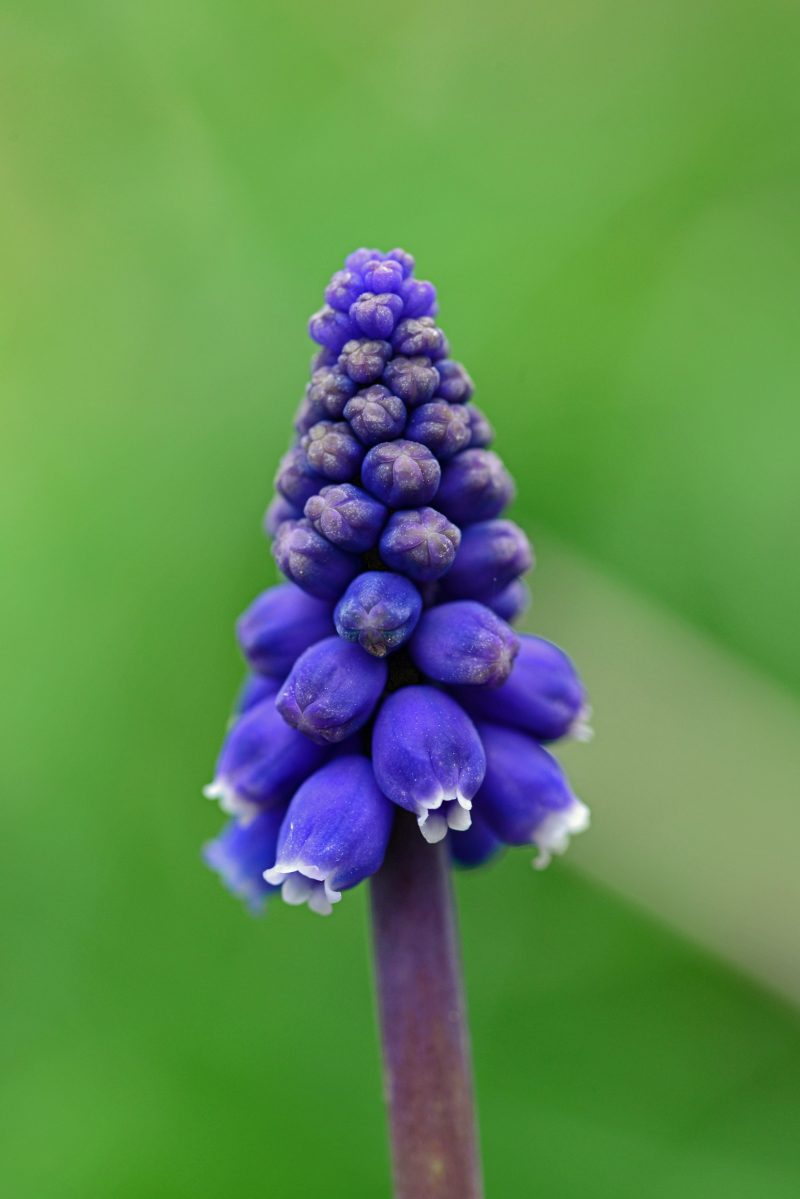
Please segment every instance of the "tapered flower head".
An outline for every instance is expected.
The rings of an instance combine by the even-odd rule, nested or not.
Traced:
[[[504,515],[515,493],[513,480],[494,450],[491,424],[473,402],[474,384],[465,367],[451,356],[432,283],[415,278],[415,261],[406,251],[363,248],[351,253],[325,289],[325,303],[308,324],[317,348],[306,389],[294,417],[294,441],[280,462],[264,524],[285,583],[260,595],[240,617],[236,631],[249,669],[208,791],[236,821],[206,848],[206,860],[254,907],[279,888],[284,899],[326,914],[346,890],[379,869],[397,809],[413,812],[427,841],[449,839],[452,859],[460,865],[482,866],[508,844],[534,844],[542,865],[588,822],[587,810],[572,793],[557,762],[541,743],[586,735],[587,694],[570,660],[554,645],[510,628],[529,603],[525,575],[534,563],[526,533]]]

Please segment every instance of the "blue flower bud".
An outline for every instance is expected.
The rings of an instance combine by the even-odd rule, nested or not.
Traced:
[[[506,682],[489,693],[480,688],[459,688],[455,693],[461,703],[475,716],[519,729],[542,741],[553,741],[570,734],[584,740],[588,732],[585,721],[588,714],[586,691],[571,660],[559,647],[540,637],[522,634],[517,658]]]
[[[530,544],[523,530],[511,520],[494,519],[475,523],[467,527],[462,534],[461,543],[444,585],[445,592],[454,597],[476,599],[499,594],[507,585],[530,568],[533,560]]]
[[[399,293],[404,303],[404,315],[408,318],[417,318],[434,315],[437,311],[436,290],[433,284],[427,281],[407,278],[400,287]]]
[[[363,275],[358,271],[346,268],[335,273],[325,291],[325,300],[330,307],[342,312],[347,313],[360,294],[365,290]]]
[[[240,715],[268,699],[275,699],[280,683],[279,679],[263,675],[251,673],[247,675],[237,695],[234,705],[232,722]]]
[[[392,344],[397,354],[411,357],[426,356],[434,360],[445,357],[447,350],[447,344],[443,332],[437,327],[433,318],[425,317],[404,319],[397,326],[392,337]]]
[[[353,434],[347,422],[318,421],[301,440],[301,447],[305,451],[310,467],[326,479],[336,482],[348,481],[357,475],[364,452],[363,447]]]
[[[393,822],[393,809],[377,787],[369,761],[363,756],[349,755],[331,761],[308,779],[293,797],[280,831],[275,865],[265,871],[265,879],[271,886],[281,886],[283,900],[292,905],[307,903],[311,911],[328,916],[344,890],[350,889],[377,871],[383,862]]]
[[[484,448],[489,446],[494,439],[494,430],[490,423],[483,413],[476,405],[469,403],[466,407],[471,433],[469,448]]]
[[[437,368],[433,366],[430,358],[423,356],[409,358],[398,355],[388,362],[383,373],[383,381],[392,392],[400,397],[408,407],[413,407],[431,399],[439,384],[439,376]]]
[[[278,890],[264,880],[263,873],[275,860],[279,833],[284,815],[283,807],[261,811],[247,824],[232,820],[217,838],[207,843],[203,849],[203,858],[207,865],[216,872],[229,891],[244,901],[252,912],[257,913],[263,909],[266,899]]]
[[[382,561],[389,567],[419,582],[432,582],[445,574],[453,563],[461,538],[459,529],[434,508],[426,507],[396,512],[391,516],[380,539],[379,550]]]
[[[308,498],[323,485],[324,480],[312,466],[303,448],[295,445],[282,457],[274,480],[276,488],[288,502],[297,508],[302,508]]]
[[[358,646],[332,636],[314,645],[299,657],[280,692],[276,702],[278,710],[288,724],[320,743],[341,741],[362,727],[370,717],[386,685],[387,675],[387,662],[367,654]]]
[[[384,255],[378,249],[368,249],[362,247],[348,255],[345,261],[345,268],[360,273],[368,262],[374,259],[383,259]]]
[[[406,432],[408,437],[425,445],[441,460],[449,458],[468,446],[471,434],[465,406],[440,399],[422,404],[413,411]]]
[[[338,351],[333,351],[325,347],[321,347],[312,355],[311,362],[311,371],[312,375],[319,369],[326,367],[332,367],[336,365],[338,357]]]
[[[367,452],[362,465],[362,481],[365,488],[378,499],[391,507],[405,507],[426,505],[433,498],[437,491],[441,474],[439,463],[428,448],[414,441],[402,439],[377,445]]]
[[[413,274],[415,267],[415,259],[411,254],[400,248],[395,248],[386,255],[386,259],[398,262],[400,265],[403,273],[403,277],[406,278]]]
[[[432,686],[407,686],[389,696],[380,708],[373,731],[372,749],[375,777],[383,793],[393,802],[415,814],[424,837],[431,842],[441,840],[449,828],[463,830],[469,827],[472,800],[483,779],[485,767],[484,752],[476,729],[461,707],[450,697]]]
[[[451,855],[458,865],[468,868],[476,867],[484,864],[503,848],[502,842],[497,838],[486,823],[480,817],[473,808],[471,825],[468,829],[449,839],[449,847]]]
[[[358,335],[358,328],[348,314],[326,306],[312,316],[309,322],[309,331],[311,338],[320,345],[334,353],[338,354],[347,341]]]
[[[390,338],[402,313],[403,301],[399,296],[392,293],[380,293],[364,292],[349,309],[350,320],[363,335],[369,338],[384,339]]]
[[[361,290],[371,293],[400,293],[404,277],[403,270],[400,263],[390,259],[374,258],[365,264],[362,270],[365,287]]]
[[[378,384],[360,392],[349,401],[344,411],[345,417],[356,436],[366,445],[372,445],[399,437],[405,429],[406,421],[406,410],[402,401],[385,387]]]
[[[535,844],[540,851],[533,865],[540,869],[548,864],[553,854],[563,854],[568,847],[570,835],[585,830],[589,824],[589,809],[572,792],[559,763],[530,737],[518,731],[481,722],[479,728],[486,754],[486,776],[475,802],[477,812],[502,841],[510,845]]]
[[[285,722],[278,713],[272,698],[268,699],[244,712],[227,732],[216,766],[214,781],[203,790],[207,798],[218,800],[224,811],[241,819],[252,818],[260,808],[269,808],[285,803],[304,779],[323,763],[324,750]]]
[[[466,449],[447,463],[443,470],[437,505],[450,519],[461,526],[498,516],[515,495],[513,480],[497,455],[491,451],[482,449]]]
[[[265,533],[270,537],[274,537],[280,525],[287,520],[298,520],[302,515],[302,509],[292,504],[282,495],[275,495],[271,501],[264,515],[263,526]]]
[[[488,685],[496,687],[508,677],[519,647],[519,638],[512,628],[482,604],[471,601],[455,601],[428,609],[422,616],[409,646],[412,659],[419,670],[437,681],[448,684]]]
[[[360,575],[351,583],[335,610],[334,618],[337,631],[344,640],[356,642],[369,653],[379,657],[384,657],[401,646],[413,632],[422,610],[422,600],[418,591],[408,579],[393,573],[378,571],[370,571]]]
[[[332,614],[330,604],[307,594],[292,583],[285,583],[265,591],[250,606],[237,621],[237,635],[241,649],[251,668],[259,673],[284,678],[299,654],[316,642],[332,634]]]
[[[377,382],[381,377],[391,353],[391,345],[387,341],[362,338],[347,342],[340,355],[338,361],[341,369],[354,385],[363,386]],[[355,394],[356,387],[354,386],[349,395]]]
[[[296,521],[286,521],[278,528],[272,548],[273,555],[280,570],[288,579],[310,595],[323,599],[337,599],[346,586],[359,571],[360,565],[358,559],[335,546],[317,532],[308,520],[301,519]]]
[[[516,579],[495,595],[487,597],[480,597],[480,601],[490,608],[500,617],[510,623],[518,619],[527,609],[530,603],[530,591],[523,579]]]
[[[462,403],[468,401],[474,393],[474,383],[463,365],[451,359],[444,359],[436,363],[440,376],[440,383],[436,395],[452,403]]]
[[[352,483],[324,486],[317,495],[310,497],[305,506],[305,514],[317,531],[334,545],[351,553],[364,553],[376,545],[380,532],[386,521],[387,511],[384,505]]]
[[[356,385],[346,372],[337,366],[325,366],[314,371],[306,392],[309,411],[317,414],[316,419],[340,419],[349,398],[356,393]]]

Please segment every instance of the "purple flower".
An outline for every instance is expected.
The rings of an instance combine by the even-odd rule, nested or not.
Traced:
[[[424,505],[432,500],[438,489],[441,471],[438,461],[427,447],[413,441],[401,439],[376,445],[367,453],[362,465],[362,481],[365,488],[378,499],[391,507],[406,507]]]
[[[281,524],[288,520],[298,520],[302,515],[302,509],[289,502],[284,496],[277,494],[271,501],[265,513],[263,523],[264,530],[269,537],[275,537]]]
[[[443,470],[437,504],[441,510],[457,524],[464,525],[498,516],[515,495],[513,481],[498,456],[491,451],[482,449],[467,449],[450,460]]]
[[[443,692],[428,686],[407,686],[389,696],[382,705],[374,726],[372,752],[376,780],[384,794],[393,802],[415,814],[425,840],[436,842],[444,837],[448,828],[462,830],[469,827],[472,800],[483,779],[485,767],[484,751],[474,725],[459,705]]]
[[[530,591],[523,579],[516,579],[496,594],[489,596],[481,596],[480,601],[490,608],[499,616],[510,623],[519,618],[527,609],[530,603]]]
[[[374,259],[382,259],[385,257],[379,250],[373,249],[368,249],[362,247],[348,255],[345,261],[345,268],[360,273],[368,262]]]
[[[407,278],[413,274],[415,267],[415,259],[410,253],[400,248],[395,248],[385,255],[386,259],[398,262],[401,267],[403,273],[403,277]]]
[[[375,385],[361,392],[348,401],[344,414],[352,430],[363,444],[370,446],[399,437],[403,433],[406,423],[406,410],[402,401],[382,385]]]
[[[305,514],[317,532],[334,545],[353,554],[363,553],[374,547],[386,520],[387,510],[383,504],[353,484],[327,485],[305,503]]]
[[[490,446],[494,438],[494,431],[490,423],[483,413],[476,405],[470,403],[465,406],[469,422],[471,434],[469,448],[484,448]]]
[[[323,599],[336,600],[341,592],[359,571],[358,559],[335,546],[317,532],[307,519],[286,521],[279,526],[273,544],[273,554],[280,570],[288,579],[310,595]]]
[[[510,626],[482,604],[471,601],[457,601],[438,605],[425,612],[410,643],[410,653],[416,667],[429,677],[445,684],[467,684],[471,686],[499,685],[509,676],[519,645],[519,639]]]
[[[365,286],[362,290],[373,293],[401,293],[404,277],[403,269],[400,263],[389,258],[385,259],[375,258],[365,263],[362,272]]]
[[[237,695],[234,705],[232,724],[237,717],[266,700],[275,698],[280,685],[280,680],[273,677],[252,673],[247,675]]]
[[[385,661],[366,653],[358,646],[333,636],[315,644],[298,658],[276,701],[277,710],[287,723],[318,743],[341,741],[362,727],[370,717],[386,685],[387,669]]]
[[[444,585],[447,593],[453,597],[482,599],[486,596],[498,595],[510,583],[532,567],[533,557],[529,541],[522,529],[510,520],[495,519],[472,524],[464,530],[459,548]]]
[[[295,446],[286,453],[281,460],[275,479],[275,487],[287,501],[296,508],[302,508],[308,498],[323,484],[324,480],[312,466],[304,450],[299,446]]]
[[[344,482],[356,477],[364,452],[363,447],[354,436],[347,422],[320,421],[314,425],[302,439],[301,445],[306,454],[311,468],[326,479],[336,482]]]
[[[355,270],[345,268],[335,273],[325,291],[325,298],[328,305],[332,308],[342,312],[347,313],[360,294],[365,290],[363,275]]]
[[[462,403],[468,401],[474,393],[474,383],[462,364],[450,359],[443,359],[436,364],[440,375],[440,382],[436,395],[446,400],[455,403]]]
[[[350,320],[366,338],[387,339],[391,336],[403,310],[403,300],[397,295],[389,292],[377,294],[365,291],[351,306],[349,312]]]
[[[260,808],[274,807],[286,802],[303,779],[318,767],[324,759],[324,750],[290,726],[280,716],[271,697],[261,703],[250,708],[237,719],[227,733],[216,765],[214,781],[203,790],[207,798],[218,800],[224,811],[241,819],[253,818]]]
[[[391,516],[381,537],[379,546],[381,558],[386,565],[419,582],[431,582],[441,577],[452,566],[461,538],[460,530],[433,507],[399,511]]]
[[[586,722],[589,712],[585,690],[572,662],[562,650],[545,639],[525,634],[519,636],[519,651],[508,679],[490,693],[481,688],[460,687],[455,694],[472,715],[500,724],[511,726],[528,733],[540,741],[552,741],[570,735],[584,740],[590,735]]]
[[[349,341],[344,346],[338,361],[341,369],[354,385],[347,399],[355,393],[355,385],[364,386],[377,382],[383,373],[387,362],[391,355],[391,346],[389,342],[381,340],[372,340],[363,338]]]
[[[440,375],[427,356],[412,357],[396,356],[386,364],[383,374],[383,381],[392,392],[400,397],[409,408],[431,400],[439,384]]]
[[[471,434],[467,414],[463,405],[449,403],[445,400],[441,399],[425,403],[417,407],[413,412],[406,431],[409,438],[427,446],[441,461],[451,457],[468,446]]]
[[[284,815],[283,807],[260,811],[247,825],[234,820],[226,826],[221,835],[204,845],[203,858],[207,865],[216,872],[229,891],[244,901],[252,912],[257,913],[263,909],[266,899],[278,889],[265,881],[263,873],[275,860],[279,833]]]
[[[335,610],[335,628],[343,639],[356,642],[369,653],[383,658],[406,642],[416,626],[422,609],[422,600],[418,591],[409,580],[400,575],[379,571],[370,571],[359,576],[351,583]]]
[[[311,911],[328,916],[344,890],[350,889],[377,871],[383,862],[392,826],[392,808],[376,784],[370,762],[364,756],[348,755],[333,760],[310,777],[293,797],[281,828],[274,865],[264,871],[264,877],[269,885],[281,888],[283,900],[292,905],[307,903]]]
[[[331,607],[329,603],[309,595],[293,584],[285,583],[265,591],[250,605],[237,622],[237,636],[243,653],[253,671],[283,679],[291,668],[298,655],[317,641],[331,635],[333,625]]]
[[[397,326],[392,337],[392,344],[396,353],[405,356],[427,356],[434,361],[445,356],[447,352],[447,343],[443,333],[436,325],[432,317],[405,318]]]
[[[589,810],[572,792],[565,776],[556,759],[527,735],[518,731],[483,722],[478,726],[486,754],[486,776],[475,802],[476,810],[498,838],[509,845],[535,844],[539,852],[534,864],[539,869],[546,867],[553,854],[563,854],[568,847],[570,836],[586,829],[589,824]]]
[[[312,376],[306,392],[309,414],[316,414],[316,420],[328,418],[334,420],[340,419],[348,399],[356,392],[356,385],[346,372],[338,367],[325,366],[317,369]],[[316,421],[312,420],[308,427]],[[347,345],[355,344],[348,341]]]
[[[433,284],[427,281],[407,278],[399,289],[399,293],[404,303],[404,315],[408,318],[417,318],[435,315],[437,309],[436,290]]]
[[[348,314],[326,306],[311,317],[309,324],[309,332],[313,340],[326,349],[338,354],[346,342],[358,334],[358,328]]]

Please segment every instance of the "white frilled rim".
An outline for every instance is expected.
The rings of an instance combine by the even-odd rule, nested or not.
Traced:
[[[258,807],[242,798],[230,784],[224,778],[217,778],[210,784],[203,788],[203,795],[213,801],[218,801],[223,812],[236,818],[240,823],[245,825],[251,822],[258,813]]]
[[[594,730],[591,726],[590,722],[592,715],[592,707],[588,703],[583,705],[572,722],[567,731],[567,736],[579,742],[588,742],[592,740],[594,736]]]
[[[418,825],[426,841],[433,843],[441,841],[450,829],[463,832],[471,826],[471,813],[472,801],[458,791],[454,794],[446,794],[443,789],[439,795],[426,802],[420,802],[417,814]]]
[[[268,884],[275,886],[280,886],[282,898],[287,904],[294,906],[305,904],[315,913],[326,916],[331,914],[333,905],[341,900],[341,892],[337,891],[331,886],[323,872],[316,866],[302,861],[284,862],[278,861],[274,867],[264,871],[263,877]]]
[[[532,840],[539,852],[533,863],[534,868],[538,870],[544,869],[549,863],[553,855],[561,855],[567,850],[571,836],[586,830],[590,823],[590,809],[581,801],[574,797],[568,807],[550,813],[535,830]]]

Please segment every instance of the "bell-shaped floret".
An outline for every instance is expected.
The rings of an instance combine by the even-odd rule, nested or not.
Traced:
[[[343,740],[363,726],[370,717],[386,684],[387,676],[386,662],[365,652],[357,645],[333,636],[317,643],[300,656],[280,692],[276,702],[278,711],[287,723],[318,743],[335,743]]]
[[[411,656],[418,670],[441,683],[496,687],[508,677],[518,650],[519,637],[510,626],[484,605],[473,601],[455,601],[430,608],[423,615],[409,646]]]
[[[277,887],[268,884],[263,876],[264,872],[275,860],[279,833],[284,815],[283,807],[260,811],[248,824],[232,820],[219,836],[203,847],[203,858],[207,865],[216,872],[229,891],[243,900],[254,914],[261,911],[267,898],[277,891]]]
[[[463,451],[448,461],[443,469],[437,504],[441,511],[457,524],[463,526],[498,516],[506,506],[514,498],[515,490],[512,479],[499,457],[490,450],[469,448]]]
[[[533,561],[531,546],[524,531],[511,520],[495,519],[470,524],[462,534],[461,543],[444,585],[445,592],[453,597],[478,599],[485,603],[485,598],[499,595],[508,584],[531,568]]]
[[[332,613],[330,603],[309,595],[294,584],[285,583],[265,591],[250,605],[237,622],[237,635],[240,646],[251,668],[259,673],[284,678],[298,656],[312,644],[332,634]]]

